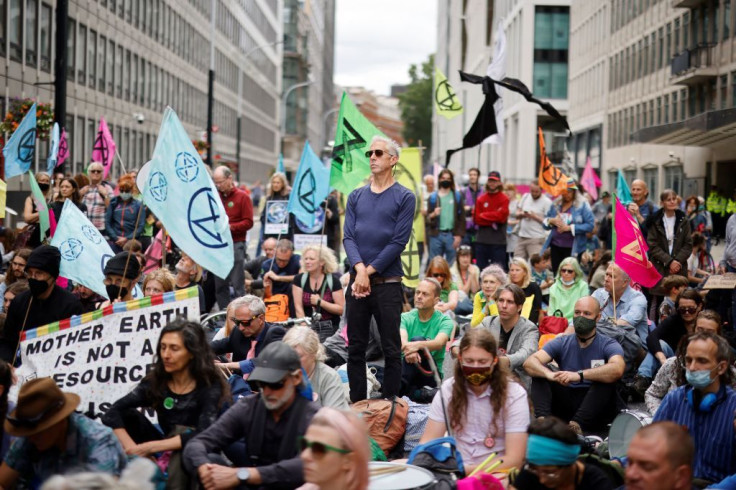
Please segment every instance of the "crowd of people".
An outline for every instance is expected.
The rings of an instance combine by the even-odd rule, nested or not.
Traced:
[[[228,166],[218,167],[210,174],[226,211],[233,240],[233,270],[223,279],[204,269],[161,231],[162,225],[141,200],[134,173],[106,182],[101,164],[92,162],[83,176],[35,175],[57,222],[66,200],[71,200],[107,240],[115,253],[104,266],[106,299],[85,286],[60,278],[61,253],[40,234],[38,204],[29,197],[24,210],[25,229],[3,235],[3,312],[0,316],[0,410],[6,410],[0,449],[0,488],[123,488],[126,480],[138,488],[240,488],[367,489],[375,468],[373,461],[395,460],[400,467],[410,453],[408,433],[417,433],[418,451],[450,434],[458,453],[457,488],[492,488],[482,468],[494,457],[493,477],[502,487],[522,489],[641,489],[736,488],[736,372],[733,331],[736,297],[734,290],[704,288],[710,275],[736,271],[736,214],[724,223],[725,248],[718,262],[712,259],[713,219],[702,198],[664,190],[655,204],[644,181],[631,181],[632,203],[624,203],[648,243],[650,260],[663,279],[653,288],[640,287],[612,257],[612,196],[606,191],[595,201],[571,178],[559,196],[547,196],[536,181],[514,185],[492,170],[483,183],[479,169],[469,169],[467,187],[449,168],[425,177],[422,197],[393,179],[401,148],[388,138],[376,137],[370,143],[371,180],[342,199],[334,192],[322,204],[326,243],[294,249],[299,225],[291,215],[287,234],[265,233],[266,201],[287,200],[291,189],[286,175],[274,172],[265,191],[240,187]],[[50,377],[24,381],[15,400],[9,400],[21,332],[115,303],[196,286],[202,318],[219,311],[219,319],[204,326],[194,319],[178,318],[161,328],[150,371],[130,392],[110,405],[97,421],[80,411],[80,396],[62,390]],[[402,257],[418,212],[424,216],[423,273],[414,288],[404,287]],[[627,436],[624,454],[612,455],[604,441],[622,413],[642,412],[641,429]],[[414,416],[397,421],[392,417],[378,424],[367,414],[388,406],[392,412],[410,405]],[[383,436],[398,424],[398,439],[386,444]],[[255,257],[248,257],[248,242],[257,243]],[[260,233],[251,231],[260,209]]]

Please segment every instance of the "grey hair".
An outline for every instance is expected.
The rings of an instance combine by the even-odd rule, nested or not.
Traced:
[[[371,146],[377,142],[382,142],[386,144],[387,150],[390,154],[399,158],[400,156],[400,148],[399,144],[395,141],[389,138],[377,135],[372,138],[371,142]]]
[[[294,251],[294,245],[292,241],[288,239],[284,238],[282,238],[277,242],[276,246],[276,250],[285,250]]]
[[[223,174],[225,178],[231,178],[233,174],[232,173],[231,169],[225,165],[221,165],[217,167],[216,166],[215,171],[220,170]]]
[[[97,168],[104,169],[104,167],[102,163],[98,161],[93,161],[88,165],[87,169],[88,171],[93,168]]]
[[[508,276],[500,265],[496,264],[491,264],[482,270],[480,274],[481,283],[485,276],[492,275],[499,281],[501,286],[508,283]]]
[[[311,328],[304,326],[293,326],[286,334],[283,338],[283,342],[294,349],[298,346],[308,355],[313,357],[318,362],[324,362],[327,358],[325,348],[320,342],[319,336]]]
[[[438,280],[433,277],[426,277],[422,280],[433,285],[434,293],[435,297],[440,297],[442,289],[442,286]]]
[[[84,472],[64,476],[60,475],[54,476],[45,482],[40,489],[45,490],[154,490],[155,486],[153,482],[156,472],[156,466],[149,459],[137,458],[130,462],[122,473],[119,480],[108,474],[96,472]]]
[[[230,302],[226,310],[229,312],[242,307],[247,307],[251,313],[253,317],[265,314],[266,308],[262,299],[253,295],[244,295],[246,296],[239,297]]]
[[[614,266],[617,270],[616,275],[617,275],[624,278],[624,279],[628,284],[631,280],[629,274],[625,271],[618,265],[614,262],[612,261],[613,262],[609,263],[609,267]]]

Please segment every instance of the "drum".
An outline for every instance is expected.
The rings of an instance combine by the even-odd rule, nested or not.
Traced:
[[[608,441],[609,453],[611,458],[620,458],[625,457],[630,443],[637,430],[644,426],[649,425],[652,421],[652,416],[643,411],[631,410],[622,410],[616,417],[611,426]]]
[[[369,470],[371,474],[369,486],[369,490],[422,490],[434,488],[435,483],[435,477],[429,470],[412,465],[388,462],[369,462]]]

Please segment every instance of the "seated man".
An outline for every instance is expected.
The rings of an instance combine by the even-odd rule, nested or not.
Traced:
[[[184,449],[184,462],[190,473],[198,475],[205,488],[230,488],[240,485],[261,489],[294,489],[303,484],[303,466],[297,447],[298,438],[304,435],[311,420],[319,406],[299,395],[298,390],[303,382],[299,357],[291,347],[279,341],[268,345],[255,360],[256,366],[249,379],[250,383],[258,387],[258,393],[242,398],[222,415],[214,424],[191,440]],[[231,468],[218,463],[217,453],[236,441],[245,438],[245,454],[235,458],[249,463],[240,468]]]
[[[251,260],[245,262],[244,266],[246,277],[245,284],[246,292],[251,293],[256,290],[263,290],[262,265],[266,260],[273,259],[275,252],[277,242],[275,238],[271,237],[265,240],[262,245],[263,254]]]
[[[734,415],[736,411],[736,393],[731,387],[731,372],[729,368],[731,357],[731,348],[724,338],[708,332],[698,332],[690,337],[685,356],[685,373],[687,384],[678,388],[666,395],[654,416],[654,421],[668,420],[687,427],[697,449],[695,456],[694,471],[695,478],[711,483],[719,482],[728,476],[736,473],[736,430],[734,426]]]
[[[629,275],[612,262],[606,271],[604,287],[596,290],[593,294],[601,306],[601,319],[604,320],[616,318],[616,324],[633,327],[638,335],[643,346],[645,346],[649,331],[647,313],[647,302],[645,297],[642,293],[631,288]],[[616,315],[614,315],[614,307],[612,296],[616,298]]]
[[[289,239],[280,239],[277,244],[274,258],[268,259],[262,262],[261,275],[265,289],[270,285],[270,294],[283,294],[290,295],[291,291],[291,287],[294,277],[299,273],[300,267],[300,256],[294,253],[294,245]]]
[[[427,390],[421,390],[425,386],[436,389],[436,382],[430,370],[429,360],[423,359],[425,346],[430,352],[442,377],[442,366],[445,355],[445,347],[454,329],[454,324],[451,318],[435,309],[435,305],[440,301],[441,285],[435,278],[427,278],[419,282],[415,290],[414,301],[415,308],[408,312],[401,314],[400,330],[403,358],[401,390],[400,395],[408,395],[411,399],[420,403],[430,403],[437,389]]]
[[[122,447],[110,428],[75,412],[80,400],[79,395],[62,392],[51,378],[45,377],[26,382],[20,389],[17,406],[7,417],[4,426],[5,432],[17,438],[10,448],[0,468],[0,488],[13,488],[19,477],[25,478],[33,488],[38,488],[42,482],[54,475],[75,471],[101,472],[119,476],[126,465],[127,459]]]
[[[249,373],[253,368],[252,359],[258,356],[267,345],[275,341],[280,341],[285,333],[284,327],[268,325],[265,320],[265,303],[259,298],[251,294],[235,299],[227,306],[227,322],[232,329],[229,336],[212,342],[211,346],[215,355],[231,353],[233,362],[224,366],[230,369],[239,369],[244,373]]]
[[[625,490],[692,490],[693,461],[694,449],[693,442],[686,429],[672,422],[655,422],[642,428],[637,431],[631,441],[627,451],[628,462],[625,471]]]
[[[499,362],[506,365],[516,375],[528,391],[531,385],[531,379],[524,369],[523,363],[538,349],[539,337],[538,327],[528,319],[521,317],[521,312],[526,298],[522,289],[516,285],[510,284],[500,288],[497,294],[498,316],[484,318],[479,326],[490,330],[498,342]]]
[[[528,358],[524,365],[525,370],[532,376],[531,393],[536,417],[552,415],[568,421],[572,429],[579,433],[604,427],[611,422],[617,413],[618,398],[616,390],[616,382],[621,379],[625,368],[622,347],[615,341],[596,332],[596,323],[600,316],[600,306],[594,297],[586,296],[575,302],[573,323],[575,334],[558,336]],[[554,359],[560,371],[553,371],[546,366]]]

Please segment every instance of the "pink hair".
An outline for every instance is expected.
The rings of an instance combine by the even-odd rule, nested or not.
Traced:
[[[367,490],[369,483],[369,473],[368,464],[371,458],[371,453],[367,427],[359,417],[352,412],[339,410],[329,407],[322,407],[312,419],[311,424],[334,429],[342,440],[343,448],[351,451],[350,455],[353,459],[353,464],[347,475],[346,482],[346,490]]]

